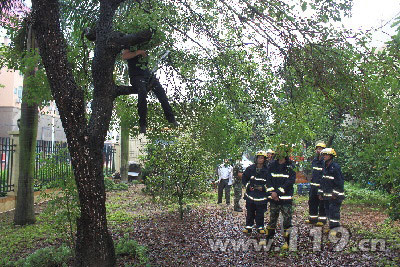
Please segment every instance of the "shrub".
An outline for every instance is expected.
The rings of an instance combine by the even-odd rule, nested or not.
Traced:
[[[71,260],[73,256],[73,252],[68,246],[62,246],[58,248],[52,247],[48,247],[36,250],[34,253],[25,258],[19,260],[13,263],[9,263],[9,266],[24,267],[35,267],[39,266],[43,267],[64,266],[68,267]]]
[[[116,245],[115,247],[115,251],[117,255],[126,256],[131,256],[137,259],[141,265],[148,264],[149,260],[147,256],[147,249],[145,246],[139,245],[137,241],[135,240],[129,239],[129,235],[125,234]]]

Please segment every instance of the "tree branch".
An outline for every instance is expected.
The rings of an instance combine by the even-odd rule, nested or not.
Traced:
[[[120,86],[116,86],[115,89],[116,96],[127,95],[133,94],[137,94],[138,93],[137,88],[135,88],[132,86],[128,86],[118,85]]]

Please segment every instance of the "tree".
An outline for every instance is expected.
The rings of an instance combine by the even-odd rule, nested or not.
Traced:
[[[46,94],[37,94],[41,89],[46,92],[46,86],[42,76],[38,71],[39,64],[40,60],[37,51],[37,47],[34,33],[29,19],[26,15],[29,11],[22,1],[10,1],[0,6],[0,12],[3,16],[2,23],[5,28],[13,35],[13,42],[17,44],[13,48],[7,47],[3,55],[5,59],[8,59],[8,67],[15,69],[19,69],[24,75],[20,125],[19,142],[20,146],[19,161],[19,166],[18,189],[16,201],[16,206],[14,218],[14,223],[18,225],[32,224],[35,222],[34,201],[34,171],[36,144],[38,121],[38,110],[47,100]],[[23,15],[26,18],[22,19]]]
[[[171,141],[154,143],[149,145],[149,153],[144,165],[152,170],[151,174],[146,179],[146,185],[153,195],[159,197],[163,202],[170,203],[178,203],[180,218],[183,219],[184,211],[184,206],[187,201],[198,198],[210,186],[210,182],[213,178],[214,169],[209,167],[212,160],[212,154],[200,146],[195,139],[188,136],[184,136]]]
[[[222,87],[204,86],[198,77],[201,73],[208,79],[207,84],[219,83],[221,75],[213,76],[220,66],[214,62],[215,51],[225,51],[233,46],[244,47],[244,42],[248,39],[256,43],[250,52],[258,59],[268,59],[269,44],[275,47],[279,53],[286,54],[287,45],[298,37],[307,39],[309,33],[314,34],[313,29],[293,17],[294,9],[283,2],[269,1],[255,2],[246,0],[235,2],[225,0],[192,2],[184,1],[129,1],[118,0],[78,1],[32,0],[33,27],[37,35],[40,53],[50,85],[52,95],[56,102],[67,138],[80,200],[81,214],[77,221],[76,266],[115,266],[115,256],[113,243],[107,227],[105,204],[104,179],[102,171],[102,148],[110,123],[114,101],[118,96],[132,94],[132,87],[117,85],[113,78],[116,59],[122,49],[142,44],[151,39],[156,43],[164,39],[163,46],[172,46],[177,50],[171,64],[188,81],[193,81],[188,89],[194,89],[187,97],[209,95],[214,102],[220,99],[219,91]],[[77,62],[68,55],[68,51],[74,51],[76,38],[65,40],[65,35],[77,37],[80,28],[90,23],[85,19],[93,19],[94,25],[86,36],[95,41],[94,52],[91,66],[92,86],[84,85],[75,75],[75,69],[71,66]],[[331,17],[337,19],[340,15],[339,9],[348,8],[347,0],[333,1],[316,1],[312,7],[319,11],[316,18],[325,21]],[[159,24],[156,33],[161,32],[160,38],[152,37],[152,32],[144,16],[134,16],[129,6],[135,4],[149,17]],[[263,75],[254,76],[259,88],[257,95],[268,94],[267,79],[271,78],[272,72],[262,72],[268,67],[266,62],[260,70]],[[86,104],[88,92],[92,95],[90,117],[86,113]],[[201,35],[209,41],[211,48],[196,41],[196,35]],[[181,48],[188,39],[197,47],[189,50]],[[139,26],[143,28],[133,34],[128,32],[129,26]],[[232,93],[245,90],[241,86],[233,87]],[[62,31],[61,26],[70,25],[73,30]],[[218,28],[217,24],[226,29],[225,33]],[[267,28],[274,29],[273,33],[267,32]],[[297,33],[291,33],[294,26]],[[168,32],[175,33],[163,37]],[[86,89],[93,87],[91,93]],[[226,60],[223,64],[230,65]]]

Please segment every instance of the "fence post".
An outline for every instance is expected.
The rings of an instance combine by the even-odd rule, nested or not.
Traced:
[[[115,148],[115,153],[114,157],[116,158],[114,158],[115,164],[115,171],[120,173],[121,163],[121,147],[120,143],[116,143],[114,144]]]
[[[12,168],[11,177],[11,184],[14,184],[14,192],[9,192],[8,195],[15,195],[15,197],[18,193],[18,189],[19,169],[19,156],[20,152],[19,139],[19,131],[11,131],[7,133],[11,136],[11,140],[13,141],[15,151],[13,153],[13,163],[11,167]]]

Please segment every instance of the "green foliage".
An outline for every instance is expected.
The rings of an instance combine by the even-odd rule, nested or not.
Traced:
[[[62,179],[58,179],[51,184],[51,187],[59,189],[59,190],[47,194],[46,191],[42,191],[40,197],[44,199],[49,199],[46,209],[39,220],[54,220],[55,228],[57,228],[65,241],[69,245],[72,250],[75,245],[75,241],[76,221],[80,213],[79,200],[78,193],[74,177],[71,175],[67,175]]]
[[[351,183],[346,182],[345,185],[346,203],[357,204],[357,205],[361,204],[366,205],[385,208],[389,205],[389,194],[388,194],[381,190],[374,190],[364,187],[359,184]]]
[[[128,185],[124,183],[115,183],[112,179],[106,178],[104,179],[105,187],[106,191],[117,191],[128,190]]]
[[[168,203],[178,203],[181,218],[183,217],[184,205],[188,199],[196,199],[209,188],[209,180],[213,179],[213,168],[210,162],[212,162],[210,153],[202,148],[192,137],[187,136],[183,136],[172,140],[168,142],[162,141],[148,145],[148,155],[145,162],[145,168],[152,171],[147,177],[145,183],[148,192],[157,197],[163,202]]]
[[[117,255],[123,256],[127,256],[128,255],[133,257],[137,260],[140,265],[141,266],[146,265],[150,262],[149,261],[147,254],[147,249],[145,246],[139,245],[137,241],[130,239],[128,234],[125,234],[119,241],[116,245],[115,247],[115,251]]]
[[[48,247],[36,250],[34,253],[25,258],[12,263],[5,266],[26,267],[34,267],[38,266],[45,267],[60,266],[64,267],[68,267],[74,254],[72,249],[66,246],[62,246],[58,248],[52,247]]]

